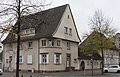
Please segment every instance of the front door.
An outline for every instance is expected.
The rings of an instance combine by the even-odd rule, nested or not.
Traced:
[[[69,71],[70,71],[71,67],[71,54],[66,54],[67,58],[66,56],[66,70]]]

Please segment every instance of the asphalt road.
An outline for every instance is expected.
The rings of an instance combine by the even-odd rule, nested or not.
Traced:
[[[63,72],[49,73],[20,73],[20,76],[19,77],[120,77],[120,73],[104,73],[104,75],[101,75],[101,71],[96,70],[98,71],[94,70],[94,72],[93,76],[91,75],[91,71],[83,71],[85,72],[81,71],[75,71],[67,72]],[[15,73],[11,72],[4,72],[2,76],[1,74],[0,77],[15,77]]]

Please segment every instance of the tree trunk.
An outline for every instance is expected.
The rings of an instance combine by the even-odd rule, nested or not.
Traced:
[[[17,57],[16,70],[16,77],[19,77],[19,59],[20,47],[20,27],[21,19],[20,6],[21,1],[19,0],[18,7],[18,23],[17,36],[18,36],[17,39]]]

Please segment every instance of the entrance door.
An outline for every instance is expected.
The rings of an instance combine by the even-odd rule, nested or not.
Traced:
[[[84,71],[85,69],[85,62],[83,60],[80,65],[80,70]]]
[[[70,71],[71,67],[71,54],[66,54],[67,58],[66,56],[66,70],[69,71]]]

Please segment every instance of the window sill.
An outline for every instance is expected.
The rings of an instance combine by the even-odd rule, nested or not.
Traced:
[[[63,34],[67,34],[69,33],[65,33]]]
[[[41,65],[48,65],[48,63],[41,63]]]
[[[56,63],[58,64],[53,64],[56,65],[61,65],[61,63]]]
[[[31,63],[27,63],[27,65],[34,65]]]
[[[19,63],[19,65],[22,65],[24,63]]]
[[[30,48],[27,49],[34,49],[30,47]]]
[[[70,48],[67,48],[67,50],[70,50]]]
[[[41,48],[57,48],[62,49],[62,47],[60,46],[41,46]]]

